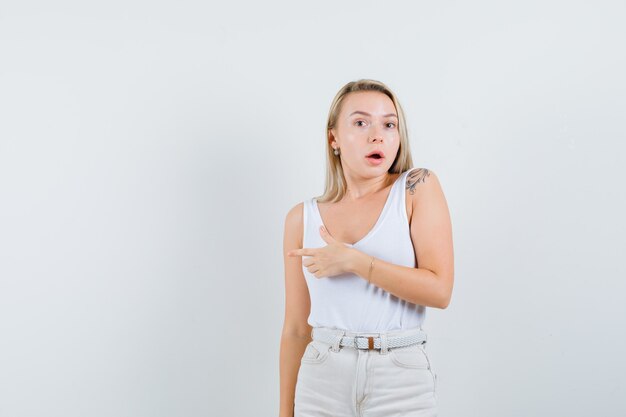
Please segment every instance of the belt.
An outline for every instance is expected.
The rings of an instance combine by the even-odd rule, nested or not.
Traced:
[[[351,335],[342,335],[339,345],[342,346],[352,347],[358,349],[366,349],[371,350],[376,349],[381,350],[381,339],[379,336]],[[395,348],[426,343],[427,339],[427,333],[420,329],[407,335],[401,336],[395,336],[389,335],[386,337],[387,341],[387,348]],[[329,344],[332,344],[336,342],[338,335],[336,331],[331,331],[321,328],[313,328],[312,333],[312,338]]]

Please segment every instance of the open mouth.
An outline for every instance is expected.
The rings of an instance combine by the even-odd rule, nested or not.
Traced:
[[[366,159],[370,164],[375,165],[380,165],[383,161],[385,157],[383,152],[381,151],[373,151],[366,156]]]
[[[366,158],[371,159],[384,159],[384,157],[385,157],[383,152],[379,150],[374,150],[367,155]]]

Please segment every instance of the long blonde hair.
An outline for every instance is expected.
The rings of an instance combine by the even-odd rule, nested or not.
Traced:
[[[413,167],[409,144],[408,135],[404,113],[397,97],[384,83],[370,79],[361,79],[349,82],[340,89],[334,98],[329,111],[325,135],[326,139],[326,177],[324,193],[316,198],[319,202],[336,202],[341,200],[345,194],[347,185],[339,157],[334,155],[334,150],[330,143],[330,130],[336,126],[343,102],[348,94],[361,91],[378,91],[388,96],[394,104],[398,117],[398,127],[400,143],[397,155],[388,172],[389,174],[402,173]]]

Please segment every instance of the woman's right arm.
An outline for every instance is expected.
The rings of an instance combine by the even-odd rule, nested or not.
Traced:
[[[301,257],[290,257],[286,255],[288,251],[302,248],[303,234],[303,203],[299,203],[289,211],[285,219],[283,248],[285,279],[285,312],[280,347],[279,373],[280,377],[280,402],[279,417],[293,417],[294,408],[295,388],[301,359],[307,345],[311,340],[311,327],[307,322],[310,311],[310,300],[308,288],[303,274]]]

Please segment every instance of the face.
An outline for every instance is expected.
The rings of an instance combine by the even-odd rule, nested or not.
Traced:
[[[344,99],[341,111],[335,128],[330,130],[331,147],[339,148],[343,169],[366,176],[384,174],[391,166],[399,149],[400,141],[397,113],[392,101],[388,96],[382,93],[373,91],[349,93]],[[382,151],[382,158],[378,159],[366,157],[373,151]]]

